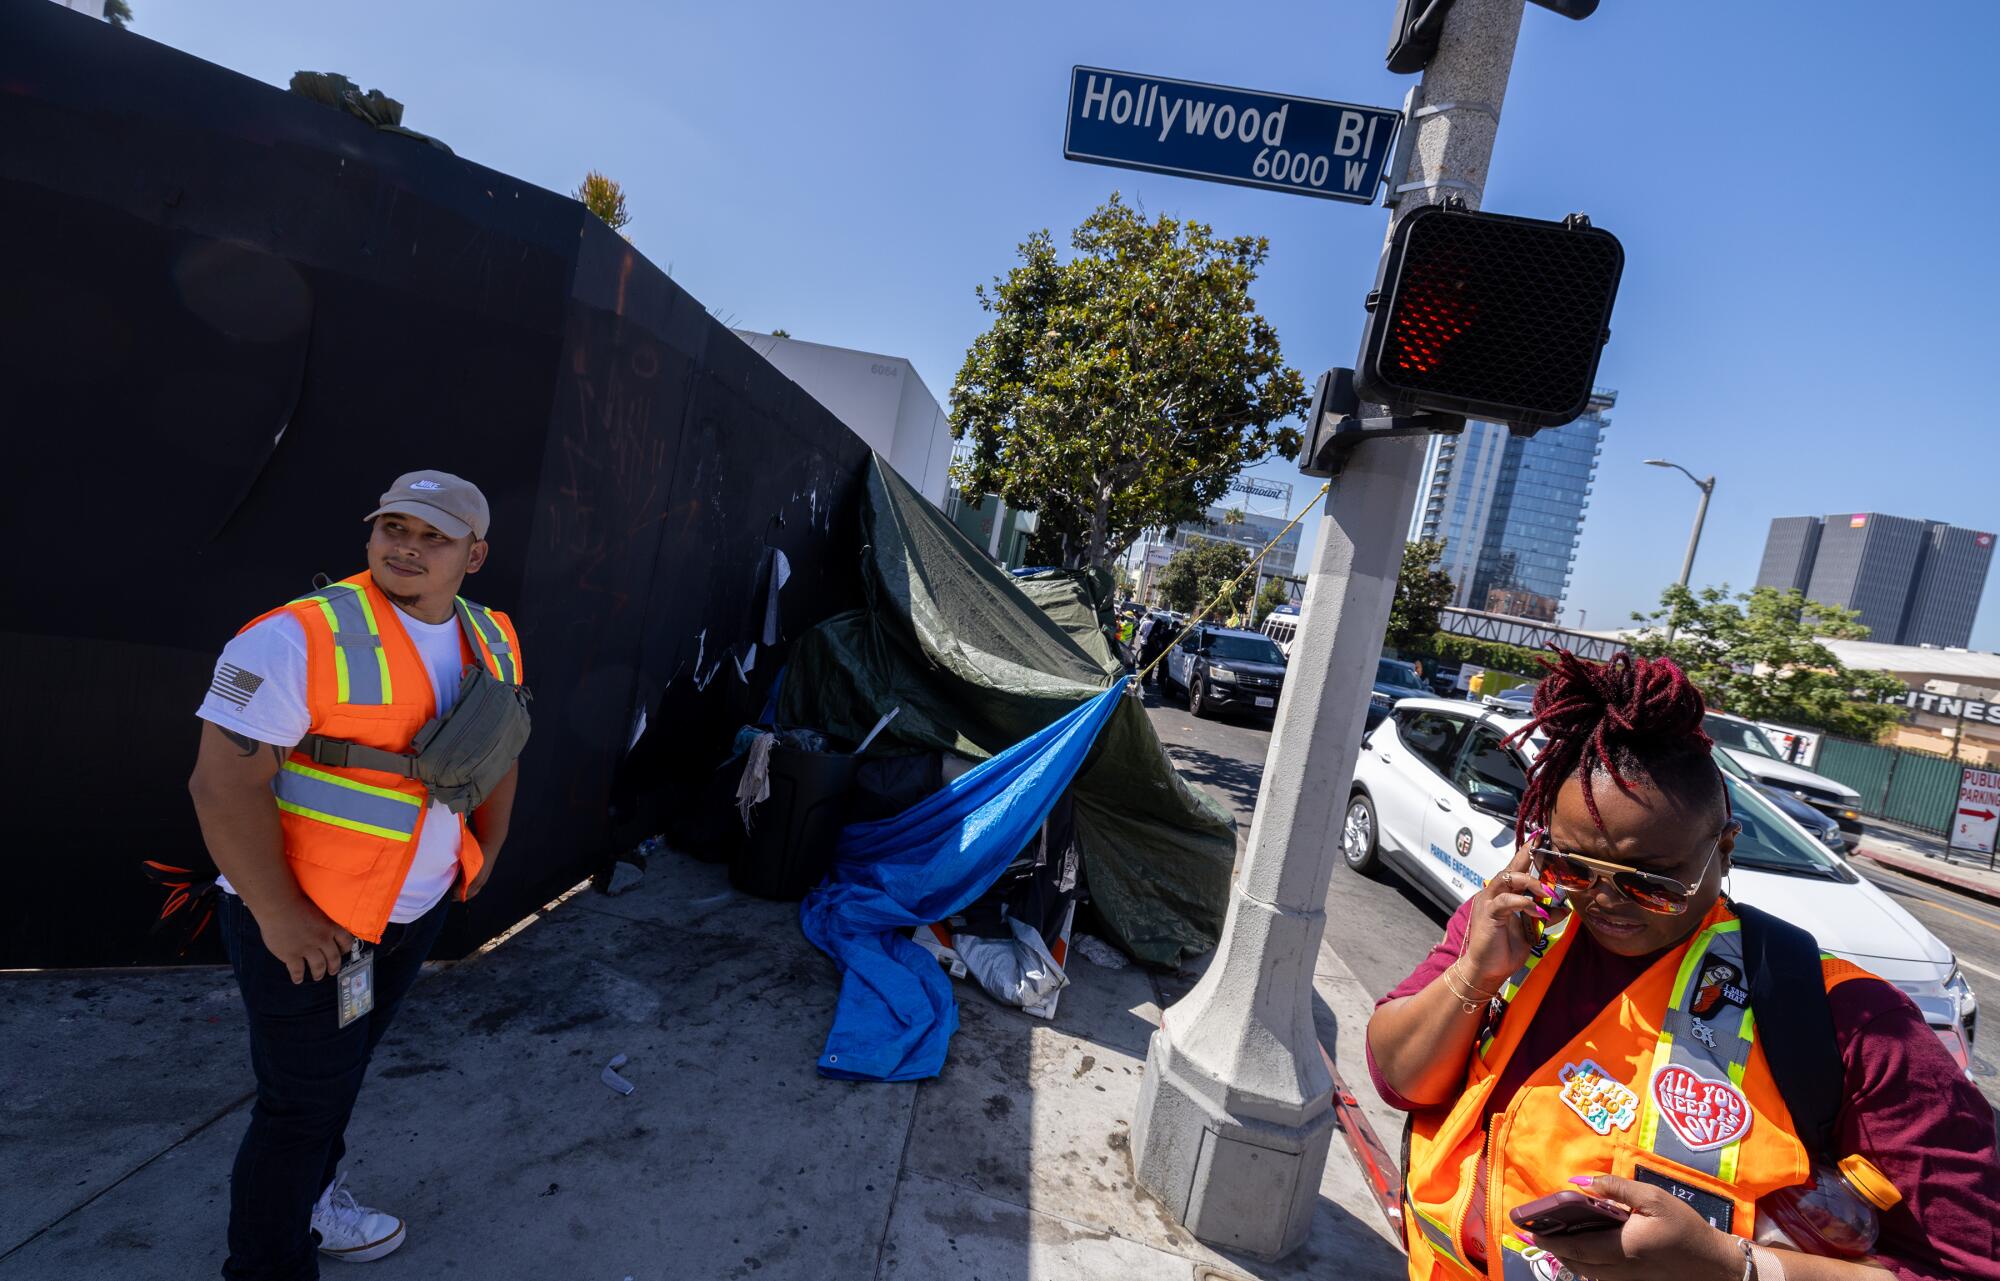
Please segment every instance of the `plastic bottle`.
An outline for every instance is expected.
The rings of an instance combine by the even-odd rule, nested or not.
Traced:
[[[1867,1158],[1855,1154],[1842,1159],[1835,1168],[1815,1166],[1813,1181],[1765,1195],[1757,1204],[1755,1243],[1823,1257],[1858,1259],[1870,1254],[1879,1236],[1880,1215],[1899,1203],[1902,1195]]]

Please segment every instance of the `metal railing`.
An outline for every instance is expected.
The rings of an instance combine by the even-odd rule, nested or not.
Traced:
[[[1816,772],[1855,789],[1862,797],[1857,807],[1863,814],[1942,835],[1950,832],[1959,794],[1961,774],[1960,763],[1943,756],[1829,737],[1821,741],[1812,766]]]

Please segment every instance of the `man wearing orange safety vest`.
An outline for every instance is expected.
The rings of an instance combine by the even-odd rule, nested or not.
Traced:
[[[508,616],[460,598],[462,582],[487,560],[488,503],[476,485],[446,472],[419,471],[399,477],[368,517],[367,570],[256,617],[225,647],[198,715],[204,723],[191,790],[207,846],[221,872],[219,921],[248,1016],[258,1096],[232,1171],[226,1278],[293,1281],[317,1276],[319,1253],[356,1263],[382,1257],[404,1242],[402,1220],[359,1204],[342,1184],[343,1136],[369,1060],[446,919],[448,898],[470,899],[486,884],[507,835],[518,765],[463,818],[414,777],[347,762],[349,755],[392,766],[385,753],[409,753],[421,727],[450,711],[469,667],[510,686],[522,682],[520,641]]]

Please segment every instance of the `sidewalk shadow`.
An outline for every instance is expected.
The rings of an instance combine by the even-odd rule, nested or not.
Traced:
[[[1255,810],[1263,769],[1263,761],[1249,762],[1205,749],[1177,743],[1162,743],[1166,753],[1186,780],[1204,786],[1216,793],[1238,817],[1239,823],[1247,835],[1249,818]]]

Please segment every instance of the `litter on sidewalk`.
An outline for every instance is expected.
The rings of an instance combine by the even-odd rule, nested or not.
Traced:
[[[621,1095],[629,1096],[635,1093],[636,1086],[618,1073],[617,1069],[625,1066],[629,1060],[625,1054],[619,1053],[612,1058],[602,1071],[600,1077],[604,1084]]]

